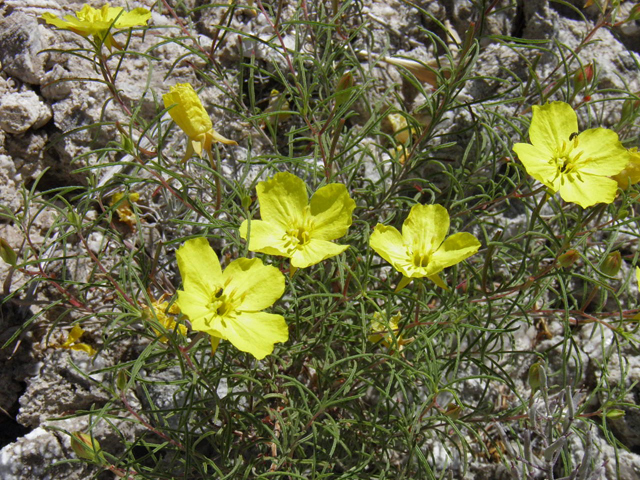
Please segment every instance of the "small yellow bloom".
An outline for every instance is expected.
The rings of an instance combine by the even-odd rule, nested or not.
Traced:
[[[383,322],[380,313],[376,312],[375,311],[371,325],[371,333],[368,337],[368,340],[373,343],[380,343],[386,347],[391,348],[397,345],[400,352],[403,349],[404,345],[411,343],[414,339],[413,338],[405,339],[403,335],[399,335],[399,323],[402,317],[403,316],[399,313],[389,318],[388,325]]]
[[[180,310],[177,304],[168,305],[168,302],[164,301],[164,302],[153,300],[151,303],[151,307],[145,307],[145,312],[146,318],[152,318],[156,320],[168,331],[173,331],[177,330],[181,335],[186,336],[188,331],[186,326],[177,323],[170,315],[178,315]],[[157,329],[152,325],[153,332],[158,336],[160,341],[164,343],[168,342],[168,339],[163,331]]]
[[[182,277],[184,290],[178,291],[178,308],[190,319],[192,329],[205,332],[212,336],[230,341],[239,350],[250,353],[259,360],[272,353],[275,343],[288,341],[288,328],[283,316],[262,312],[282,296],[285,288],[284,276],[276,267],[263,265],[262,261],[258,259],[239,258],[231,262],[223,272],[217,256],[205,238],[195,238],[185,242],[177,251],[178,266]]]
[[[211,154],[213,143],[219,142],[230,145],[238,145],[235,141],[226,138],[216,132],[209,116],[192,85],[188,83],[183,83],[171,87],[170,92],[163,95],[164,104],[172,118],[188,137],[187,150],[182,160],[183,162],[192,157],[194,153],[201,157],[203,150]]]
[[[443,288],[448,288],[438,275],[443,269],[458,263],[476,253],[480,247],[480,243],[472,234],[465,232],[460,232],[446,238],[450,225],[450,219],[447,210],[440,205],[424,205],[418,204],[413,206],[408,216],[402,225],[402,234],[394,227],[378,224],[370,237],[370,246],[397,270],[404,275],[403,281],[399,284],[398,290],[408,284],[411,278],[427,277]]]
[[[623,171],[612,177],[617,182],[619,187],[625,190],[636,183],[640,182],[640,154],[636,146],[633,148],[628,150],[630,157],[629,163]]]
[[[558,192],[565,201],[575,203],[584,208],[600,203],[613,203],[617,189],[617,182],[608,177],[619,174],[629,163],[629,154],[620,142],[616,133],[603,127],[586,130],[578,134],[577,116],[571,106],[563,102],[556,101],[542,106],[533,106],[533,115],[529,132],[531,144],[521,143],[514,144],[513,149],[529,174],[554,192]]]
[[[386,116],[385,121],[389,123],[390,128],[394,134],[396,140],[402,144],[406,144],[411,137],[414,132],[413,128],[409,127],[407,120],[405,116],[399,113],[393,113]]]
[[[240,226],[240,234],[243,239],[249,237],[249,250],[262,253],[290,258],[293,268],[306,268],[343,252],[349,247],[331,242],[345,235],[352,222],[352,214],[356,203],[350,198],[345,185],[336,183],[327,185],[321,188],[314,194],[309,202],[305,183],[295,175],[283,171],[267,181],[259,182],[257,192],[262,220],[253,220],[250,224],[251,231],[249,233],[249,223],[246,219]]]
[[[109,204],[112,207],[117,205],[116,212],[120,221],[127,224],[132,228],[137,224],[137,218],[132,208],[131,202],[136,203],[139,199],[139,194],[134,192],[128,194],[126,199],[124,199],[125,195],[124,193],[118,192],[113,195]]]
[[[291,113],[283,113],[291,108],[284,92],[282,93],[275,89],[270,92],[268,106],[265,108],[264,113],[270,113],[263,121],[265,125],[275,126],[279,123],[288,121],[291,117]]]
[[[82,336],[84,334],[84,330],[78,325],[74,325],[71,330],[66,341],[59,348],[74,350],[79,351],[83,351],[91,356],[93,356],[97,353],[95,349],[88,345],[84,343],[79,342],[79,340]]]
[[[114,45],[120,48],[110,32],[113,29],[121,29],[130,28],[136,26],[145,26],[151,17],[151,13],[145,8],[137,8],[131,11],[126,11],[121,7],[110,7],[108,3],[99,10],[87,5],[77,12],[75,17],[71,15],[65,15],[62,20],[47,12],[42,14],[42,18],[48,23],[62,29],[68,30],[85,37],[93,36],[94,40],[99,43],[103,43],[111,50]]]

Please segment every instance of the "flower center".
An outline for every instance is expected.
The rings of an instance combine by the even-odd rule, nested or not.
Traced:
[[[210,301],[207,305],[207,309],[213,312],[217,315],[222,317],[226,316],[231,313],[234,309],[233,301],[226,295],[225,296],[222,288],[221,288],[213,294]]]
[[[292,223],[283,238],[286,248],[291,255],[297,250],[303,249],[311,240],[313,227],[313,223],[310,217],[309,208],[308,205],[303,213],[302,221],[298,223],[299,222]]]
[[[415,249],[410,255],[412,259],[414,266],[418,268],[426,268],[430,260],[430,252],[420,251]]]
[[[560,179],[560,183],[564,184],[565,180],[570,182],[575,181],[574,175],[580,180],[580,173],[578,163],[583,153],[582,151],[576,151],[578,144],[578,138],[577,134],[572,134],[568,141],[563,141],[561,146],[556,150],[556,154],[550,161],[551,164],[555,164],[556,170],[556,174],[553,180]]]
[[[300,248],[305,245],[309,243],[310,239],[310,235],[308,231],[303,227],[294,228],[287,231],[286,236],[287,243],[294,248]]]

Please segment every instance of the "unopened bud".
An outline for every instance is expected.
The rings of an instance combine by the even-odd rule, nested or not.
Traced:
[[[125,369],[121,369],[120,371],[119,369],[116,379],[116,385],[118,389],[118,390],[123,391],[126,389],[129,377],[128,373]]]
[[[594,76],[594,67],[592,63],[590,63],[578,70],[574,76],[574,86],[576,91],[580,91],[586,87],[592,80]]]
[[[579,253],[574,249],[570,249],[558,257],[558,261],[559,265],[565,268],[571,267],[580,257]]]
[[[5,239],[0,237],[0,257],[8,264],[12,266],[16,266],[17,260],[17,255],[15,252]]]
[[[456,420],[459,418],[463,408],[455,403],[452,402],[447,405],[445,411],[442,413],[448,417],[454,420]]]
[[[602,263],[600,267],[602,273],[608,276],[615,276],[620,270],[622,263],[622,257],[619,251],[611,252]]]
[[[528,378],[529,384],[533,392],[534,392],[543,388],[546,388],[546,373],[543,364],[540,362],[535,362],[530,368],[528,374]]]
[[[336,86],[336,90],[335,99],[336,108],[338,108],[348,101],[352,93],[349,89],[354,85],[355,81],[352,73],[347,71],[341,78]]]
[[[640,3],[639,3],[634,6],[630,9],[629,15],[625,21],[626,22],[628,22],[640,20]]]
[[[623,410],[617,409],[606,410],[605,416],[606,418],[613,419],[621,418],[625,416],[625,412]]]
[[[627,98],[623,103],[621,111],[621,122],[625,123],[634,120],[640,108],[640,100],[633,98]]]
[[[96,462],[102,460],[101,448],[99,442],[89,435],[81,432],[75,432],[71,434],[71,447],[76,455],[80,458],[87,460]]]

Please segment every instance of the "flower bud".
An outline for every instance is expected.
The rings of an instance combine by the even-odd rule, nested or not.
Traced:
[[[89,435],[81,432],[75,432],[71,434],[71,447],[76,455],[80,458],[91,461],[98,461],[102,460],[101,448],[99,442]]]
[[[592,63],[590,63],[578,70],[574,76],[574,86],[576,91],[579,91],[585,88],[592,80],[594,76],[594,67]]]
[[[123,391],[126,389],[129,378],[128,372],[124,369],[120,369],[118,372],[116,379],[116,385],[118,389],[118,390]]]
[[[445,415],[453,420],[457,420],[460,416],[462,411],[462,407],[457,404],[453,402],[450,402],[446,407],[443,413]]]
[[[579,253],[574,249],[570,249],[558,257],[558,262],[562,267],[567,268],[571,267],[580,257]]]
[[[625,411],[624,411],[620,409],[610,409],[612,410],[607,410],[605,414],[605,417],[609,419],[616,419],[621,418],[625,416]]]
[[[619,251],[611,252],[602,263],[600,267],[602,273],[608,276],[615,276],[620,270],[622,263],[622,259],[621,255]]]
[[[528,374],[528,378],[529,384],[533,392],[534,392],[543,388],[546,388],[546,373],[543,364],[540,362],[535,362],[530,368]]]
[[[640,20],[640,3],[639,3],[634,6],[630,9],[629,15],[625,21],[626,22],[628,22]]]
[[[352,73],[347,71],[341,78],[336,86],[335,102],[336,108],[338,108],[348,101],[352,93],[349,89],[354,85],[355,81]]]
[[[624,123],[631,121],[635,118],[637,113],[640,108],[640,100],[632,98],[627,98],[623,103],[621,111],[621,122]]]
[[[17,255],[15,252],[5,239],[0,237],[0,257],[8,264],[12,266],[16,266],[17,260]]]

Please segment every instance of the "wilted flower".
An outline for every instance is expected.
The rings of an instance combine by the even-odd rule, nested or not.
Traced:
[[[109,205],[113,207],[117,205],[116,212],[120,221],[127,224],[132,228],[137,224],[137,218],[132,208],[131,202],[136,203],[140,199],[139,194],[134,192],[127,194],[121,192],[117,192],[112,197]]]
[[[288,328],[283,317],[279,315],[262,312],[283,295],[285,286],[284,276],[276,267],[263,265],[262,261],[258,259],[239,258],[231,262],[223,273],[217,256],[205,238],[195,238],[185,242],[177,251],[178,266],[182,277],[184,290],[178,291],[178,308],[190,319],[192,329],[205,332],[212,336],[230,341],[239,350],[250,353],[259,360],[272,353],[275,343],[288,340]]]
[[[218,142],[230,145],[238,145],[235,141],[226,138],[216,132],[209,116],[192,85],[188,83],[183,83],[171,87],[170,92],[163,95],[164,104],[172,118],[188,137],[186,153],[182,159],[183,163],[195,153],[200,157],[204,151],[210,154],[214,143]]]
[[[317,190],[309,202],[306,187],[303,181],[295,175],[283,171],[267,181],[259,182],[257,192],[262,220],[244,221],[240,227],[240,236],[246,240],[249,235],[249,250],[274,255],[284,256],[291,259],[291,265],[296,268],[305,268],[321,261],[339,254],[349,247],[331,242],[345,235],[352,222],[352,214],[356,203],[350,198],[345,185],[336,183],[327,185]]]
[[[92,356],[96,355],[97,351],[90,346],[84,343],[79,342],[79,340],[82,336],[84,334],[84,330],[78,325],[74,325],[71,330],[66,341],[59,348],[80,351],[82,351]]]
[[[85,37],[92,36],[96,42],[103,43],[111,50],[114,45],[120,48],[110,32],[114,29],[123,29],[138,26],[145,26],[151,17],[151,13],[145,8],[137,8],[131,11],[126,11],[121,7],[110,7],[107,2],[101,9],[97,9],[85,4],[81,11],[76,12],[75,17],[71,15],[66,15],[61,19],[47,12],[43,13],[42,17],[47,23],[62,29],[68,30]]]
[[[172,331],[177,330],[181,335],[186,336],[187,334],[187,330],[186,326],[177,323],[171,316],[177,315],[181,312],[177,304],[173,303],[170,307],[167,301],[153,300],[150,307],[145,308],[145,314],[147,318],[152,318],[156,320],[168,331]],[[168,342],[168,339],[163,331],[157,329],[152,325],[153,332],[158,336],[160,341],[164,343]]]
[[[264,111],[264,113],[270,113],[263,121],[265,125],[275,126],[281,122],[285,122],[290,119],[291,115],[290,113],[284,113],[291,108],[284,92],[280,92],[276,89],[272,89],[269,96],[269,101],[267,106]]]
[[[441,287],[447,289],[446,285],[438,275],[443,269],[458,263],[476,253],[480,247],[480,243],[471,233],[459,232],[445,239],[449,230],[450,222],[449,215],[446,209],[440,205],[418,205],[413,206],[407,218],[404,222],[401,233],[394,227],[378,224],[370,238],[370,245],[380,256],[386,260],[405,277],[398,288],[402,288],[413,278],[427,277]]]
[[[612,177],[617,182],[619,187],[626,190],[630,186],[640,182],[640,154],[638,151],[637,146],[628,150],[630,157],[629,163],[623,171]]]
[[[400,351],[405,345],[410,343],[414,340],[413,338],[405,339],[403,335],[399,334],[399,323],[402,317],[403,316],[399,313],[389,318],[388,325],[383,322],[380,312],[375,312],[371,324],[371,332],[368,336],[368,340],[373,343],[380,343],[386,347],[391,348],[397,345]]]
[[[577,116],[571,106],[563,102],[553,102],[542,106],[533,106],[533,116],[529,132],[531,144],[517,143],[512,147],[529,174],[555,192],[559,192],[561,197],[568,202],[576,203],[584,208],[599,203],[610,203],[614,200],[618,184],[609,177],[620,173],[629,164],[629,155],[618,139],[618,135],[611,130],[600,128],[589,129],[578,134]]]

